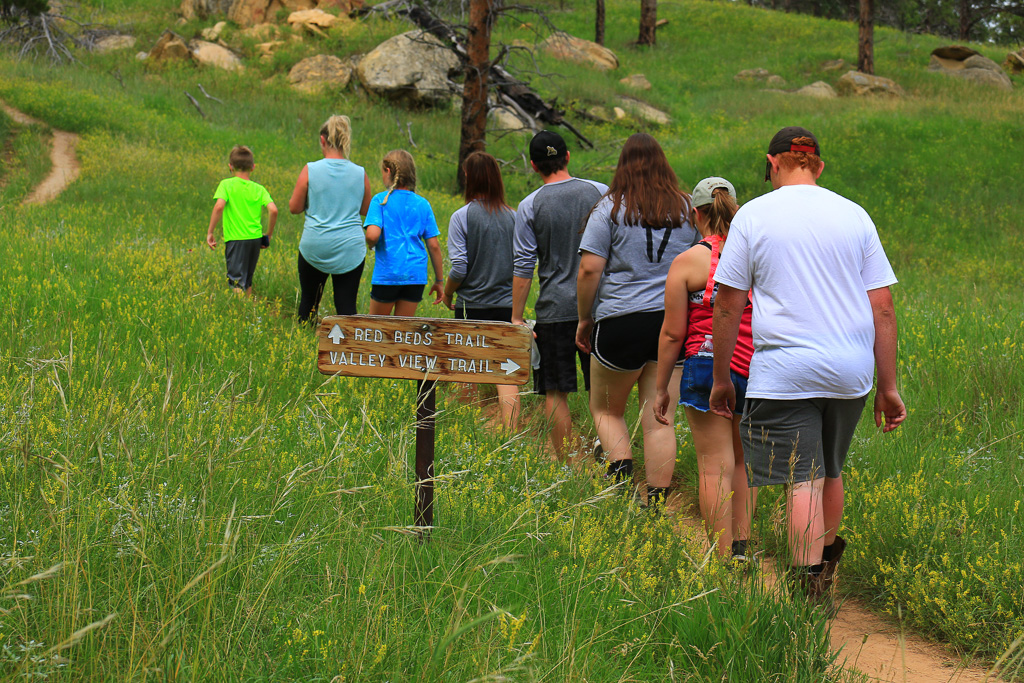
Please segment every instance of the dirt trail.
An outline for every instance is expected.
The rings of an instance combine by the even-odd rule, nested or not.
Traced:
[[[23,204],[44,204],[56,198],[79,174],[80,168],[75,151],[80,136],[69,132],[54,130],[51,152],[52,167],[49,175],[23,200]],[[18,123],[25,125],[39,124],[39,121],[0,102],[0,105],[5,113]]]
[[[898,625],[872,612],[860,600],[848,599],[841,604],[830,628],[832,652],[839,652],[839,661],[845,668],[865,675],[872,681],[887,683],[972,683],[999,680],[987,675],[987,670],[976,666],[968,666],[941,646],[912,633],[906,633]],[[676,515],[682,527],[703,533],[696,504],[676,492],[666,501],[666,513]],[[480,403],[490,429],[500,430],[501,422],[496,403],[493,399],[482,399]],[[770,585],[777,573],[771,560],[765,562],[762,572]],[[461,395],[457,400],[464,403],[474,403]]]

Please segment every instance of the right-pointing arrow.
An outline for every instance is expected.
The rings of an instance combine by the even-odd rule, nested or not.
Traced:
[[[516,363],[511,359],[506,358],[506,362],[500,363],[500,369],[505,370],[505,374],[508,375],[512,374],[519,370],[522,367]]]

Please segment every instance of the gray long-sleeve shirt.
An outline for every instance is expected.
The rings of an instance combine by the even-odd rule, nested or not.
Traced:
[[[537,321],[544,323],[571,321],[577,319],[576,281],[580,257],[578,252],[584,226],[589,213],[608,189],[603,183],[585,179],[571,178],[567,180],[546,184],[525,198],[519,205],[516,215],[513,243],[514,259],[514,276],[531,279],[536,265],[540,288],[535,307]]]
[[[512,239],[515,214],[507,207],[495,212],[488,211],[484,205],[475,200],[457,210],[450,219],[447,245],[451,264],[450,277],[462,283],[456,291],[459,303],[464,307],[477,308],[512,307]]]

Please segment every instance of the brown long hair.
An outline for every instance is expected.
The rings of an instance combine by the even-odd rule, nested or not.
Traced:
[[[653,137],[645,133],[636,133],[628,138],[621,151],[617,167],[606,196],[613,200],[612,216],[617,216],[621,206],[622,210],[621,223],[656,227],[680,228],[692,210],[689,197],[679,189],[678,179],[668,162],[663,150]]]
[[[470,154],[463,163],[463,168],[466,180],[465,195],[466,204],[475,200],[480,202],[490,212],[495,213],[504,208],[509,208],[506,201],[504,185],[499,165],[495,157],[485,152],[477,151]]]

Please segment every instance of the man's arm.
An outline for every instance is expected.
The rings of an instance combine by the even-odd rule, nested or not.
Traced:
[[[896,364],[898,344],[898,332],[891,292],[888,286],[867,291],[872,310],[875,331],[874,354],[877,376],[877,384],[874,403],[874,413],[876,426],[882,426],[884,417],[883,432],[890,432],[906,419],[906,409],[897,389],[897,375]]]
[[[517,276],[513,276],[513,302],[511,323],[522,325],[524,324],[524,314],[526,302],[532,285],[532,277],[528,278]]]
[[[714,305],[713,330],[714,362],[713,376],[714,380],[709,402],[711,411],[718,415],[732,419],[732,410],[735,406],[735,393],[730,374],[730,364],[737,340],[743,311],[748,297],[748,292],[719,283]]]

